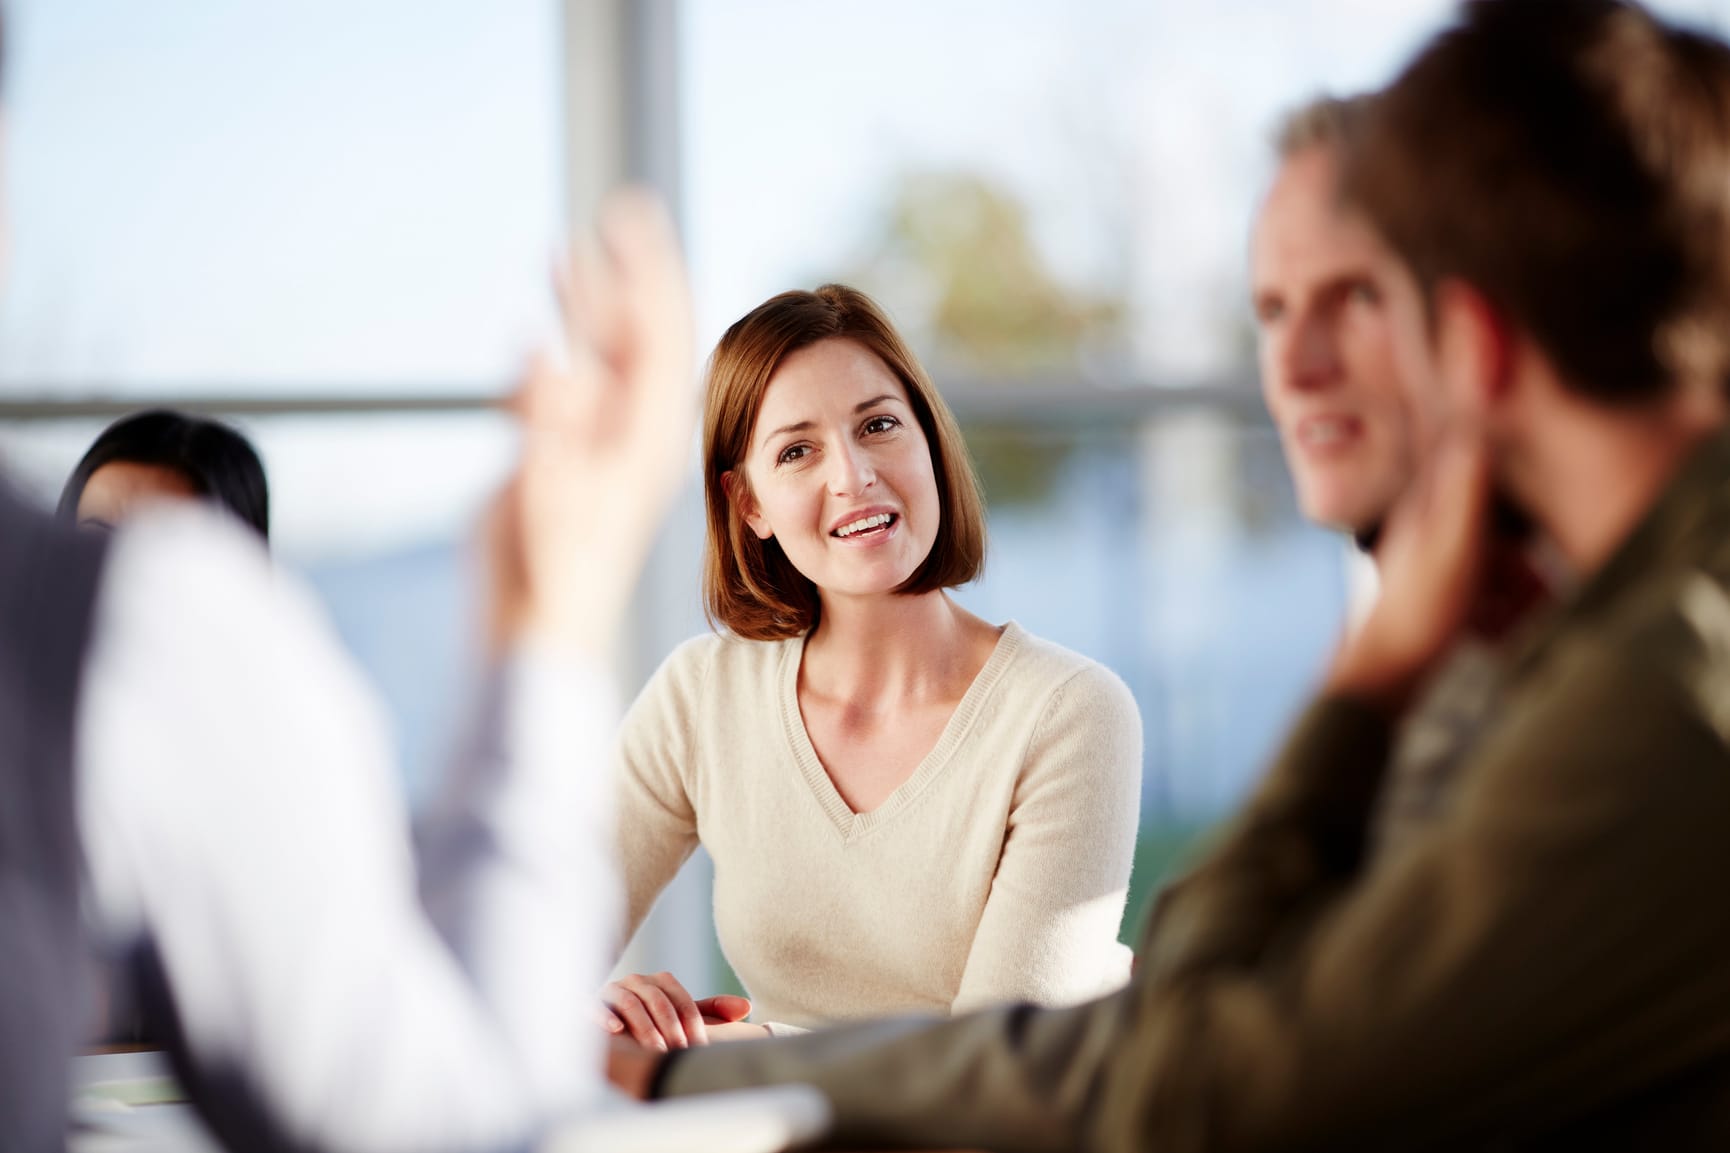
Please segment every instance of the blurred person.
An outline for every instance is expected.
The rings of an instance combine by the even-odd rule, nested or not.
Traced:
[[[86,528],[112,529],[142,506],[163,499],[201,499],[239,519],[262,538],[269,538],[269,493],[265,472],[256,450],[240,432],[222,422],[162,409],[133,413],[108,426],[79,460],[60,495],[58,517]]]
[[[1156,940],[1127,991],[1072,1010],[1015,1007],[944,1022],[904,1020],[776,1041],[662,1055],[615,1045],[612,1074],[622,1086],[663,1095],[794,1079],[819,1085],[836,1110],[838,1145],[977,1145],[1016,1150],[1431,1148],[1718,1150],[1730,1143],[1730,920],[1712,886],[1730,867],[1730,743],[1722,686],[1730,676],[1730,435],[1722,430],[1730,339],[1730,47],[1615,0],[1476,0],[1379,95],[1348,166],[1348,185],[1398,256],[1383,278],[1400,375],[1412,397],[1416,479],[1388,515],[1378,549],[1384,591],[1362,626],[1342,640],[1323,689],[1242,815],[1184,888],[1168,895]],[[1498,504],[1513,506],[1565,557],[1580,583],[1509,661],[1499,717],[1472,743],[1445,808],[1422,834],[1369,855],[1368,827],[1398,721],[1475,613]]]
[[[1374,97],[1316,98],[1288,112],[1274,137],[1277,167],[1252,229],[1250,278],[1261,384],[1305,518],[1347,533],[1373,564],[1384,520],[1416,472],[1411,415],[1396,358],[1383,278],[1391,264],[1387,244],[1342,184],[1349,144],[1363,126]],[[1458,762],[1495,707],[1501,653],[1521,623],[1537,615],[1563,574],[1541,569],[1518,519],[1503,518],[1491,543],[1497,596],[1483,598],[1471,625],[1402,722],[1371,834],[1374,844],[1417,833],[1439,809]]]
[[[723,632],[691,640],[668,657],[623,722],[620,836],[631,932],[700,841],[715,861],[715,923],[726,954],[766,1022],[719,1026],[717,1036],[760,1035],[909,1010],[945,1014],[1013,1000],[1068,1005],[1123,985],[1130,953],[1118,940],[1139,817],[1142,750],[1139,711],[1125,685],[1105,667],[1008,624],[989,624],[955,604],[946,591],[978,577],[986,542],[983,504],[958,424],[888,317],[866,295],[840,284],[776,295],[731,326],[708,365],[703,452],[708,526],[703,583],[706,612]],[[605,989],[616,1029],[656,1048],[705,1042],[711,1025],[749,1009],[738,997],[697,1001],[672,974],[636,974]]]
[[[241,433],[224,423],[161,408],[129,414],[106,427],[74,467],[60,495],[56,513],[62,521],[109,532],[132,515],[162,500],[202,500],[241,521],[266,540],[269,535],[269,497],[265,471],[256,451]],[[132,1045],[147,1041],[137,1014],[136,997],[121,972],[107,973],[91,1036],[99,1041]]]
[[[537,360],[520,391],[521,459],[489,518],[489,632],[495,659],[463,762],[413,844],[381,711],[305,589],[270,566],[258,536],[191,502],[162,502],[108,534],[82,533],[33,511],[0,481],[0,979],[0,1149],[42,1152],[66,1147],[68,1067],[83,1016],[82,957],[89,941],[139,974],[184,1086],[221,1143],[232,1149],[493,1150],[517,1147],[599,1094],[602,1034],[589,1021],[618,904],[610,849],[614,696],[605,665],[651,537],[678,484],[694,416],[687,293],[670,224],[656,205],[629,197],[605,215],[605,255],[575,262],[567,316],[569,365]]]
[[[1386,246],[1364,215],[1344,200],[1340,180],[1346,143],[1368,110],[1369,97],[1316,99],[1288,113],[1275,135],[1276,170],[1252,228],[1250,276],[1260,379],[1265,402],[1276,429],[1304,518],[1348,533],[1367,549],[1413,472],[1411,436],[1378,277],[1386,262]]]

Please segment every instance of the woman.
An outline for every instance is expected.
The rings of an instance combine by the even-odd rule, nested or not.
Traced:
[[[250,443],[237,431],[222,423],[158,408],[125,416],[105,429],[78,462],[63,489],[57,508],[59,519],[85,528],[110,531],[143,507],[162,500],[206,500],[248,525],[262,539],[268,540],[268,488],[262,463]],[[104,975],[93,1039],[105,1043],[152,1043],[133,1008],[136,996],[115,970]]]
[[[726,332],[709,365],[703,445],[708,526],[703,596],[710,619],[728,632],[690,640],[667,659],[628,713],[622,735],[621,844],[632,934],[661,890],[700,841],[715,861],[715,917],[723,949],[767,1022],[721,1028],[723,1036],[761,1034],[901,1011],[948,1013],[1011,999],[1061,1004],[1094,996],[1127,978],[1129,953],[1117,942],[1137,825],[1141,764],[1140,718],[1127,688],[1104,667],[1008,625],[991,625],[960,608],[945,592],[978,576],[985,548],[982,504],[957,424],[884,314],[860,292],[837,285],[773,297]],[[695,1002],[672,975],[634,976],[606,987],[612,1029],[653,1047],[700,1043],[749,1006],[732,997]]]
[[[158,408],[124,417],[104,430],[76,466],[64,488],[58,506],[59,517],[85,527],[111,529],[142,503],[164,499],[204,499],[253,528],[260,538],[268,539],[269,503],[265,473],[257,453],[243,435],[223,423]]]

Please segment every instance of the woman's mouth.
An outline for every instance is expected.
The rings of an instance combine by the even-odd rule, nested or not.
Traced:
[[[899,518],[896,514],[884,512],[864,516],[842,525],[831,531],[830,535],[839,539],[857,539],[881,534],[888,531]]]

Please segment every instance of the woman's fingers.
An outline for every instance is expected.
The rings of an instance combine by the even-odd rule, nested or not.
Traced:
[[[634,1042],[645,1047],[665,1052],[669,1046],[638,996],[620,983],[616,982],[604,987],[603,997],[609,1007],[622,1023],[625,1031]]]
[[[678,1011],[671,998],[651,981],[638,977],[630,980],[627,985],[640,1000],[661,1036],[670,1048],[684,1048],[689,1045]]]
[[[696,1001],[669,972],[650,975],[636,974],[605,986],[602,998],[616,1015],[634,1040],[641,1044],[669,1049],[708,1044],[708,1039],[702,1011]]]
[[[751,1002],[743,997],[723,994],[699,1000],[696,1005],[705,1022],[724,1023],[743,1021],[749,1014],[752,1007]]]
[[[667,1000],[674,1012],[686,1043],[690,1045],[705,1045],[708,1041],[701,1012],[694,998],[671,973],[663,971],[645,979]]]

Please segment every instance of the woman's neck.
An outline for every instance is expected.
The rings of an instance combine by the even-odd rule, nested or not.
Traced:
[[[952,602],[942,591],[913,595],[889,595],[860,598],[825,596],[818,625],[807,640],[801,672],[801,687],[824,698],[864,704],[946,699],[963,694],[982,664],[976,647],[993,629]]]

